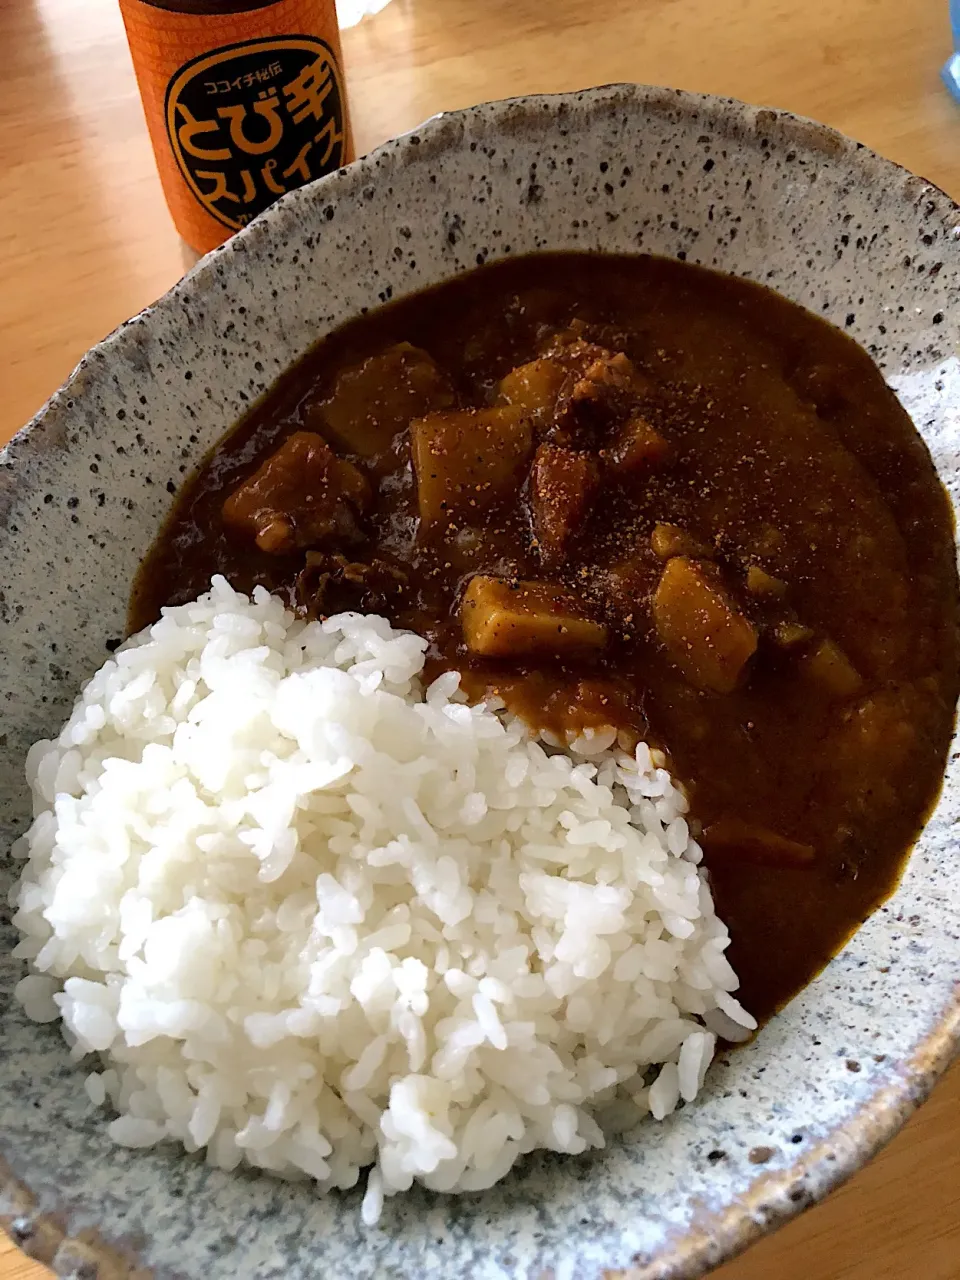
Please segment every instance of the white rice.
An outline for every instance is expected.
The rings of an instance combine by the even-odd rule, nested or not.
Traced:
[[[261,588],[250,601],[216,578],[211,591],[127,642],[89,683],[57,741],[36,743],[27,760],[36,820],[14,851],[29,860],[11,898],[22,939],[15,953],[32,965],[16,992],[32,1019],[61,1022],[75,1059],[96,1055],[84,1085],[92,1103],[111,1108],[111,1137],[132,1148],[172,1139],[226,1170],[245,1162],[283,1176],[314,1178],[321,1188],[349,1188],[370,1165],[362,1217],[376,1222],[384,1200],[417,1180],[438,1191],[472,1191],[490,1186],[535,1147],[578,1154],[648,1113],[659,1119],[697,1096],[719,1034],[743,1038],[756,1024],[730,994],[738,986],[687,820],[685,796],[645,744],[631,757],[612,749],[613,734],[583,735],[570,754],[545,748],[491,705],[467,706],[452,674],[421,688],[424,640],[355,613],[305,625]]]

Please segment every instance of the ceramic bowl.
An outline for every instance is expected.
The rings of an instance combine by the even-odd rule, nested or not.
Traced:
[[[955,354],[960,268],[960,210],[937,189],[822,126],[774,111],[656,88],[621,86],[565,96],[496,103],[437,118],[337,174],[289,196],[196,268],[172,292],[91,351],[65,386],[0,457],[0,847],[28,820],[22,758],[30,741],[52,732],[123,626],[127,592],[138,562],[190,466],[279,374],[330,328],[369,308],[499,257],[547,248],[660,253],[760,280],[839,325],[866,345],[914,418],[955,501],[960,490],[960,365]],[[8,997],[3,1002],[1,1211],[21,1245],[84,1280],[148,1273],[215,1280],[256,1277],[526,1278],[695,1277],[819,1198],[863,1164],[928,1092],[960,1042],[960,864],[952,831],[960,816],[957,752],[952,752],[942,799],[919,841],[899,890],[816,980],[748,1047],[718,1060],[701,1101],[658,1126],[651,1123],[588,1159],[531,1157],[495,1190],[457,1199],[417,1191],[391,1202],[377,1230],[360,1226],[358,1192],[318,1199],[308,1186],[250,1174],[226,1175],[173,1151],[131,1152],[114,1148],[56,1029],[28,1024]],[[5,997],[23,970],[6,955],[14,940],[5,922],[0,947],[0,973]]]

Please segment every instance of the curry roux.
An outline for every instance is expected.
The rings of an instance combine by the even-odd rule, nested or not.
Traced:
[[[530,723],[557,733],[606,723],[663,747],[691,796],[719,913],[727,921],[746,1008],[767,1017],[813,976],[892,889],[941,784],[958,691],[957,587],[951,509],[922,440],[867,355],[837,328],[764,288],[682,263],[652,258],[564,254],[506,260],[360,318],[322,341],[216,446],[184,488],[140,572],[130,604],[131,631],[154,621],[163,605],[193,599],[220,572],[242,591],[259,582],[315,615],[346,607],[374,609],[428,637],[430,671],[457,667],[474,696],[493,687]]]

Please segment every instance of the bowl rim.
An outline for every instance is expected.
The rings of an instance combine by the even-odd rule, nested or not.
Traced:
[[[14,470],[33,455],[70,447],[64,429],[75,399],[83,394],[94,365],[121,346],[128,331],[148,325],[156,307],[175,305],[184,293],[207,289],[217,260],[247,253],[283,218],[293,227],[298,206],[334,190],[339,180],[369,171],[372,178],[379,159],[399,147],[417,145],[421,158],[444,154],[463,122],[479,112],[488,112],[490,125],[515,125],[523,119],[548,114],[554,117],[568,106],[626,101],[643,113],[669,109],[686,115],[707,114],[718,133],[742,134],[743,127],[776,132],[778,141],[828,162],[844,162],[871,184],[885,183],[913,203],[929,200],[938,219],[951,228],[951,239],[960,239],[960,205],[933,183],[827,125],[789,111],[746,103],[736,98],[619,81],[578,91],[516,96],[437,113],[418,126],[392,138],[344,168],[288,193],[242,230],[196,262],[170,289],[87,350],[65,381],[0,451],[0,526],[14,495]],[[960,974],[952,996],[909,1059],[902,1062],[892,1080],[783,1171],[758,1175],[746,1190],[722,1210],[702,1210],[687,1229],[669,1232],[665,1249],[654,1259],[604,1273],[608,1280],[693,1280],[743,1252],[760,1237],[791,1220],[854,1175],[896,1134],[960,1054]],[[32,1257],[71,1272],[81,1262],[112,1276],[145,1275],[139,1264],[95,1231],[85,1230],[76,1237],[65,1235],[50,1213],[37,1214],[34,1192],[14,1174],[0,1154],[0,1222]],[[803,1175],[810,1175],[809,1193],[796,1200],[788,1193]]]

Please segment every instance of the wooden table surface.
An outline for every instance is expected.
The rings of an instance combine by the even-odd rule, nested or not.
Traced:
[[[946,0],[461,0],[395,0],[384,12],[343,36],[357,148],[362,152],[435,112],[489,98],[630,79],[727,94],[816,117],[854,136],[960,197],[960,112],[939,84],[938,69],[950,50]],[[0,354],[0,442],[36,410],[90,345],[173,284],[189,260],[170,225],[159,189],[115,0],[0,0]],[[960,1066],[876,1162],[827,1201],[717,1273],[728,1280],[960,1280]],[[47,1274],[0,1237],[0,1280],[40,1280]]]

